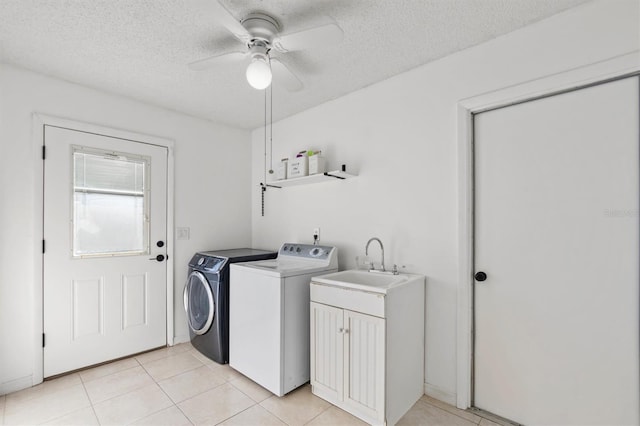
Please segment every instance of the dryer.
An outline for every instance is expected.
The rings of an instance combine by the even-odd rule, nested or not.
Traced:
[[[227,250],[198,252],[194,255],[189,263],[189,273],[183,295],[191,343],[197,350],[212,360],[221,364],[228,363],[229,355],[229,266],[234,263],[269,259],[277,257],[277,252],[245,248]]]
[[[328,246],[286,243],[279,250],[277,259],[242,263],[231,265],[230,272],[232,284],[230,291],[230,321],[229,362],[230,366],[278,396],[283,395],[309,381],[310,375],[310,353],[309,342],[310,304],[309,289],[312,276],[338,271],[337,248]]]

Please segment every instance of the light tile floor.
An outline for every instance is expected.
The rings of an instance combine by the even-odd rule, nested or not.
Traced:
[[[269,425],[364,425],[365,423],[312,394],[308,384],[280,399],[226,365],[219,365],[199,353],[188,343],[168,347],[50,380],[34,387],[0,397],[0,425],[34,425],[39,424],[62,425],[244,425],[248,426]],[[497,426],[495,423],[428,397],[424,395],[400,421],[397,425],[422,425]]]

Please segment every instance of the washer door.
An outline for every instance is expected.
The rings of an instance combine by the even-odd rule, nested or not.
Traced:
[[[209,329],[213,321],[215,313],[215,305],[212,292],[209,284],[205,276],[200,271],[194,271],[189,275],[184,292],[184,304],[190,329],[197,335],[205,334]]]

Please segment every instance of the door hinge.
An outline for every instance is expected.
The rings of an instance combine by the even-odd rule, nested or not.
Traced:
[[[42,333],[42,346],[44,349],[45,345],[45,333]]]
[[[45,241],[43,238],[42,243],[42,252],[44,255],[45,251]]]
[[[42,147],[42,159],[45,160],[46,158],[46,148],[44,144]]]

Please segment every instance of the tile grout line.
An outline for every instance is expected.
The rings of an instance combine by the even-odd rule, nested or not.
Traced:
[[[187,372],[192,371],[203,366],[206,366],[202,361],[190,354],[188,354],[198,361],[201,365],[197,366],[198,367],[191,368],[161,379],[162,380],[166,380]],[[183,351],[173,355],[168,355],[162,358],[161,358],[148,362],[151,363],[162,360],[167,358],[185,353],[188,351]],[[141,366],[150,377],[157,383],[156,378],[146,369],[144,364],[143,364],[138,361],[141,365]]]
[[[304,425],[308,425],[309,424],[318,417],[320,416],[333,407],[335,406],[333,404],[329,403],[330,405],[326,407],[326,408],[304,424]]]
[[[211,390],[215,389],[226,384],[230,385],[234,389],[241,393],[252,401],[253,403],[252,405],[215,424],[217,425],[221,424],[230,419],[231,419],[252,408],[260,404],[257,402],[246,393],[232,383],[232,381],[238,378],[230,379],[225,378],[223,383],[216,386],[210,389]],[[261,407],[269,413],[273,415],[270,411],[263,407]],[[191,421],[185,413],[183,413],[188,420]],[[205,366],[210,369],[209,365],[203,364]],[[223,366],[229,364],[219,364]]]
[[[80,378],[83,385],[90,382],[98,380],[103,379],[114,374],[116,374],[134,369],[138,367],[141,367],[141,365],[137,365],[139,366],[135,366],[112,372],[108,374],[91,379],[87,380],[84,380],[81,375]]]
[[[98,423],[98,425],[101,425],[100,419],[97,415],[93,402],[89,395],[85,385],[85,381],[83,380],[82,376],[79,375],[80,380],[86,395],[89,401],[91,409],[94,415],[96,420]]]
[[[272,398],[273,397],[277,398],[281,398],[274,394],[272,394],[272,396],[264,400],[260,403],[257,405],[259,405],[268,412],[277,418],[286,425],[289,426],[296,426],[289,423],[284,419],[279,416],[278,414],[273,412],[263,405],[261,404],[264,402]],[[318,416],[323,413],[327,410],[333,406],[329,405],[328,407],[323,410],[311,419],[303,424],[303,426],[307,424],[317,417]],[[301,388],[307,384],[305,384],[291,391],[292,392],[294,392],[301,389]]]
[[[231,384],[231,380],[227,380],[226,383],[227,383],[247,397],[255,403],[252,406],[252,407],[260,403],[257,402],[249,395],[241,389],[237,387],[232,383]],[[245,411],[244,409],[243,411]]]
[[[275,413],[271,412],[268,408],[262,405],[262,403],[258,404],[264,409],[275,417],[283,423],[288,426],[292,426],[290,424]]]
[[[82,384],[92,406],[106,402],[127,394],[134,392],[148,385],[140,385],[127,391],[123,393],[114,395],[109,397],[105,399],[94,402],[88,393],[86,389],[86,383],[90,383],[97,380],[103,379],[110,376],[138,368],[137,366],[136,366],[111,373],[107,375],[99,377],[95,379],[89,380],[86,382],[82,381]],[[143,368],[144,372],[151,378],[151,380],[155,382],[152,376]]]
[[[253,405],[244,409],[225,419],[221,421],[216,423],[215,425],[219,425],[233,418],[250,409],[254,407],[257,404],[253,404]]]
[[[154,382],[167,397],[171,402],[175,408],[179,410],[180,412],[191,425],[196,425],[178,405],[164,389],[156,379],[147,372]],[[169,408],[171,407],[167,407],[156,412],[148,415],[149,416],[145,416],[145,418],[160,412]],[[191,371],[193,370],[189,370],[187,371]],[[174,377],[176,376],[171,376]],[[165,380],[167,379],[162,379]]]
[[[205,367],[209,368],[204,362],[191,354],[189,354],[201,363],[201,365],[192,369],[187,370],[169,377],[162,379],[159,381],[149,373],[142,363],[139,362],[143,368],[161,390],[168,398],[172,403],[174,407],[178,409],[191,425],[195,425],[191,418],[180,408],[178,404],[171,398],[160,384],[160,381],[167,380],[198,368]],[[225,379],[223,383],[213,387],[210,390],[214,389],[223,385],[227,383],[231,384],[229,380]],[[186,353],[187,352],[191,352],[190,348],[185,350],[181,351],[174,355]],[[170,353],[166,356],[150,362],[157,361],[161,359],[167,358],[172,355]],[[189,399],[188,398],[180,402],[181,403]],[[156,414],[153,413],[149,415]],[[163,410],[159,410],[159,412]],[[193,396],[196,397],[197,395]],[[223,420],[226,421],[227,419]]]
[[[87,387],[83,378],[82,379],[82,375],[78,373],[78,377],[80,378],[80,383],[82,383],[82,387],[84,388],[84,393],[86,393],[89,400],[89,403],[91,407],[91,410],[96,419],[98,423],[98,425],[102,425],[102,423],[100,423],[100,418],[98,417],[98,413],[96,413],[96,409],[93,405],[93,401],[92,401],[88,391],[87,392]],[[92,380],[87,380],[88,383]]]
[[[284,420],[279,418],[275,413],[273,413],[265,407],[261,405],[261,402],[256,401],[249,395],[241,389],[235,386],[232,382],[232,380],[228,380],[227,383],[247,397],[254,403],[249,407],[218,423],[216,424],[220,424],[252,408],[259,406],[267,412],[280,420],[285,424],[289,426]],[[274,394],[270,394],[272,395],[262,400],[264,401],[270,398]]]
[[[174,405],[191,425],[195,425],[195,424],[187,415],[178,405],[179,404],[174,403]]]
[[[132,356],[138,365],[113,372],[97,378],[85,381],[84,381],[80,375],[81,384],[82,383],[90,403],[95,416],[97,420],[100,425],[102,424],[99,418],[96,413],[94,404],[92,400],[89,396],[85,384],[86,383],[105,378],[109,376],[134,369],[138,367],[141,367],[143,371],[147,374],[154,384],[166,395],[173,405],[176,405],[173,401],[166,393],[158,383],[154,377],[148,372],[142,363],[138,360],[136,356]],[[139,390],[146,386],[141,386],[119,395],[115,395],[110,398],[100,401],[96,402],[96,404],[103,403]],[[134,420],[133,422],[141,420],[149,416],[157,413],[163,410],[162,409],[155,412],[151,413],[144,417],[139,419]],[[191,423],[190,419],[186,418],[190,421]]]
[[[82,407],[71,411],[65,412],[55,417],[47,419],[41,423],[49,423],[57,420],[74,413],[85,409],[91,407],[93,411],[93,405],[91,400],[89,396],[83,381],[79,374],[73,373],[77,375],[84,392],[86,397],[89,404],[88,406]],[[78,386],[78,384],[70,384],[61,389],[58,389],[55,391],[56,393],[62,390],[69,389],[73,387]],[[0,424],[4,425],[4,409],[3,412],[3,418]],[[6,397],[5,402],[6,404]],[[95,410],[94,413],[95,416]]]
[[[140,365],[147,375],[151,378],[153,382],[169,400],[185,417],[193,426],[193,423],[190,418],[186,416],[173,400],[165,391],[156,379],[156,378],[152,376],[142,363],[136,358],[136,360]],[[144,417],[140,419],[135,420],[134,423],[145,418],[151,416],[169,408],[169,407],[158,410],[158,411],[151,413]],[[152,362],[160,360],[169,357],[166,356],[157,360],[150,361]]]

